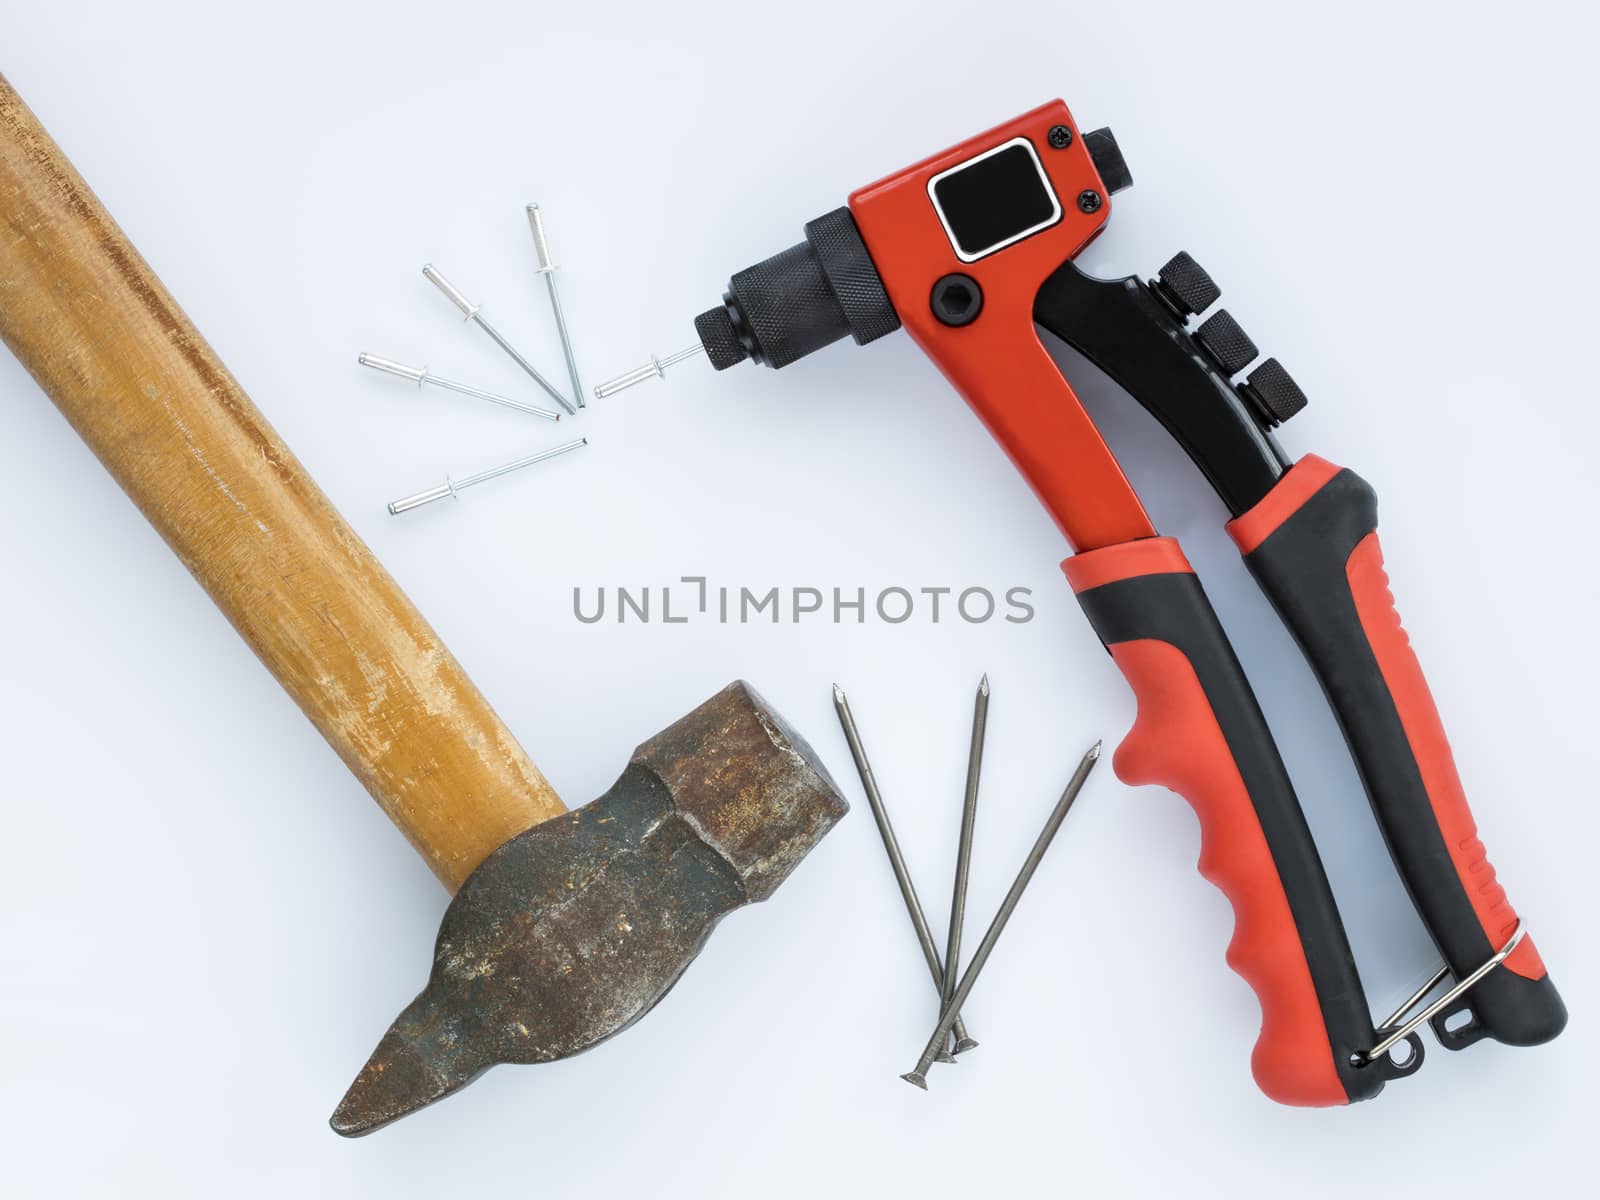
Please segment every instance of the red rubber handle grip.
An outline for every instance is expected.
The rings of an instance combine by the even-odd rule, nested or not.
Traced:
[[[1155,537],[1090,551],[1062,564],[1078,598],[1138,698],[1137,719],[1113,757],[1116,774],[1129,785],[1160,784],[1188,799],[1200,819],[1202,842],[1199,871],[1222,890],[1234,908],[1235,926],[1227,961],[1253,988],[1262,1007],[1262,1025],[1252,1058],[1253,1075],[1264,1093],[1281,1103],[1318,1106],[1345,1103],[1377,1092],[1385,1072],[1351,1067],[1351,1055],[1372,1044],[1372,1026],[1342,926],[1308,828],[1258,705],[1203,591],[1175,540]]]
[[[1114,755],[1113,764],[1119,779],[1132,786],[1156,784],[1177,792],[1191,804],[1200,821],[1202,841],[1198,870],[1227,896],[1235,913],[1235,927],[1226,962],[1257,992],[1263,1022],[1252,1056],[1252,1070],[1259,1087],[1271,1098],[1287,1104],[1343,1104],[1345,1097],[1332,1070],[1322,1018],[1283,888],[1245,786],[1195,672],[1180,650],[1161,641],[1139,640],[1109,648],[1138,699],[1138,718]]]

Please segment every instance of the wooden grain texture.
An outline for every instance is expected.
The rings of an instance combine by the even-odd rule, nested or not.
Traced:
[[[0,335],[324,736],[452,892],[492,849],[527,827],[564,811],[559,798],[415,608],[282,442],[9,84],[0,76]]]

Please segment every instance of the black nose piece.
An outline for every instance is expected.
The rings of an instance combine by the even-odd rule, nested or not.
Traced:
[[[975,320],[982,310],[983,300],[982,290],[976,279],[960,273],[953,273],[938,280],[933,287],[930,300],[932,311],[941,322],[952,327],[964,326]]]
[[[1101,128],[1084,134],[1083,141],[1108,192],[1114,194],[1132,186],[1134,181],[1131,172],[1110,128]]]
[[[695,318],[695,327],[712,366],[719,371],[743,361],[750,356],[741,340],[726,305],[705,311]]]

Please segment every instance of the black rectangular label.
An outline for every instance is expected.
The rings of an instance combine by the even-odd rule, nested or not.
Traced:
[[[963,256],[976,257],[1054,219],[1059,208],[1029,147],[1018,143],[982,158],[939,179],[931,190],[954,242]]]

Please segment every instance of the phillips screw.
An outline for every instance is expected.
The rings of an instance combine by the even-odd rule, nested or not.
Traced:
[[[926,1091],[926,1074],[948,1039],[953,1025],[1020,899],[1101,753],[1101,743],[1097,742],[1085,755],[1078,765],[1001,905],[938,1023],[914,1069],[901,1077]]]
[[[587,438],[580,438],[455,481],[448,476],[443,484],[392,502],[387,506],[390,513],[396,515],[447,497],[457,497],[462,490],[587,445]]]
[[[424,383],[483,400],[522,412],[554,421],[560,421],[560,414],[552,410],[530,405],[493,393],[433,375],[426,367],[414,367],[364,352],[358,356],[358,364],[412,381],[420,387]]]
[[[463,313],[466,320],[476,324],[548,394],[568,413],[575,415],[577,411],[573,404],[547,381],[528,360],[513,347],[482,315],[480,306],[474,304],[430,264],[425,264],[422,269],[423,275],[438,288]]]
[[[949,1006],[957,987],[966,898],[968,889],[976,810],[990,696],[989,682],[985,673],[980,683],[975,699],[968,765],[958,846],[958,853],[944,964],[942,1006]],[[976,1047],[976,1041],[958,1034],[953,1052],[959,1054]]]
[[[663,358],[651,357],[649,362],[633,370],[595,387],[594,392],[597,399],[604,399],[646,380],[664,376],[665,369],[704,352],[703,344],[698,343]]]
[[[536,203],[529,203],[526,209],[538,261],[538,271],[545,279],[573,391],[573,397],[579,409],[586,406],[584,395],[555,278],[556,267],[550,254],[540,206]]]
[[[894,874],[936,989],[942,993],[945,971],[865,752],[856,723],[844,692],[834,684],[834,699],[836,710]],[[948,1040],[952,1026],[958,1043],[969,1049],[978,1044],[968,1035],[958,1010],[951,1014],[951,1023],[945,1026],[944,1038]],[[935,1047],[933,1058],[943,1062],[955,1061],[946,1046]]]

